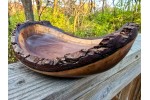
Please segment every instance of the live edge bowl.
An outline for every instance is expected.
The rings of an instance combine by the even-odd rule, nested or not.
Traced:
[[[29,21],[24,23],[18,24],[13,32],[11,41],[14,52],[17,58],[30,69],[36,72],[52,76],[63,77],[82,77],[98,73],[103,72],[113,67],[125,57],[134,42],[138,32],[138,25],[134,23],[128,23],[122,26],[119,30],[112,33],[99,38],[81,38],[77,37],[65,32],[62,30],[52,25],[51,24],[50,22],[46,21],[37,21],[31,22]]]

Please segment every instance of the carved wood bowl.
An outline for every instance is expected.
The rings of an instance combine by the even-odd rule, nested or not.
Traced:
[[[113,33],[100,38],[88,39],[76,37],[68,33],[67,33],[56,27],[51,25],[50,22],[46,21],[34,22],[28,22],[30,21],[20,24],[17,25],[15,30],[13,31],[12,40],[12,44],[16,57],[24,64],[29,68],[34,71],[44,74],[53,76],[64,77],[82,77],[93,74],[99,73],[107,70],[111,68],[124,58],[123,57],[127,54],[127,53],[131,47],[137,35],[138,29],[138,25],[137,25],[133,23],[128,23],[126,24],[121,28],[117,31]]]

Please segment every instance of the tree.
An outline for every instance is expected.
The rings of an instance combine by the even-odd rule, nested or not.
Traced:
[[[104,13],[105,1],[106,0],[102,0],[102,13]]]
[[[40,10],[42,3],[42,1],[40,0],[35,0],[37,7],[38,20],[40,21]]]
[[[30,0],[21,0],[21,1],[23,5],[25,14],[26,20],[33,21],[34,21],[34,17],[32,7],[32,1]]]
[[[87,1],[80,1],[80,5],[76,5],[75,2],[71,4],[74,4],[72,5],[73,7],[73,9],[74,20],[73,25],[73,32],[75,32],[77,27],[79,27],[80,23],[79,25],[79,20],[82,20],[80,17],[83,13],[84,15],[84,6],[86,2]],[[83,21],[81,21],[81,22],[82,22]]]
[[[57,11],[57,6],[58,0],[54,0],[53,11],[53,15],[55,15]]]

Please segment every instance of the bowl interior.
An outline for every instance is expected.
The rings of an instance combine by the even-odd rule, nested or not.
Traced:
[[[94,40],[87,39],[83,39],[68,35],[69,34],[65,34],[61,31],[52,27],[48,27],[36,24],[23,28],[20,32],[20,33],[18,37],[18,42],[20,46],[24,51],[36,56],[44,58],[53,59],[57,58],[58,57],[62,57],[66,54],[76,52],[82,49],[88,49],[94,46],[99,44],[101,40],[102,39],[92,39]]]

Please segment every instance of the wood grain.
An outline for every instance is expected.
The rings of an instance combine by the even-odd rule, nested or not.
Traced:
[[[8,84],[9,84],[8,89],[9,87],[8,92],[9,100],[42,100],[40,99],[49,100],[70,100],[79,99],[90,100],[88,99],[95,100],[100,100],[100,98],[102,98],[101,100],[108,100],[112,98],[117,94],[125,87],[137,76],[140,74],[140,58],[141,60],[140,53],[141,55],[140,39],[141,35],[138,35],[135,42],[133,46],[129,52],[121,62],[119,63],[113,68],[107,71],[94,75],[89,76],[84,78],[70,79],[60,78],[56,78],[42,75],[29,70],[22,64],[20,62],[11,64],[9,64],[8,69],[9,73]],[[136,94],[140,94],[140,92],[136,92],[131,95],[136,96],[135,93]],[[90,93],[90,97],[88,96]],[[139,98],[141,97],[137,97],[135,98]],[[137,85],[139,86],[138,82]]]
[[[29,68],[34,71],[39,72],[39,73],[48,75],[60,77],[83,77],[89,75],[96,74],[107,70],[111,68],[115,65],[122,60],[130,49],[137,35],[139,27],[140,26],[134,23],[128,23],[119,29],[119,31],[97,38],[81,38],[70,35],[72,34],[67,33],[56,27],[51,25],[50,22],[46,21],[36,21],[32,22],[28,21],[30,22],[25,22],[20,24],[16,26],[15,30],[13,31],[12,42],[12,46],[15,54],[18,59]]]
[[[141,100],[141,74],[139,75],[133,80],[131,80],[133,81],[129,83],[131,84],[129,84],[124,88],[114,97],[113,98],[112,100]]]

